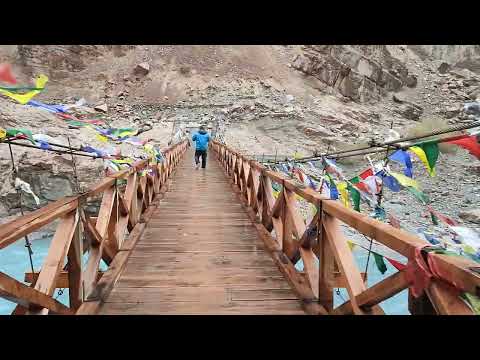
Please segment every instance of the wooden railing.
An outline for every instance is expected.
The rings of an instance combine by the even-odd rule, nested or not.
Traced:
[[[221,143],[213,142],[212,147],[237,193],[244,204],[261,237],[270,251],[277,265],[286,277],[303,303],[306,311],[312,314],[385,314],[379,304],[410,286],[412,282],[411,265],[422,247],[429,244],[415,236],[344,207],[339,201],[331,200],[279,173],[270,171],[259,163],[245,157]],[[409,294],[409,309],[412,314],[472,314],[471,310],[458,296],[461,291],[480,296],[480,276],[474,270],[478,270],[478,264],[461,257],[429,253],[428,258],[435,266],[435,274],[442,274],[432,278],[422,295],[416,298]],[[371,287],[367,287],[340,226],[342,222],[409,259],[409,266],[384,279]],[[298,210],[296,196],[300,197],[316,207],[316,214],[306,222]],[[333,290],[337,287],[347,288],[349,300],[338,307],[333,307]],[[272,187],[272,182],[278,183],[281,190],[276,200]],[[305,271],[299,272],[293,264],[302,258]]]
[[[165,160],[157,165],[150,165],[147,159],[136,163],[130,168],[108,176],[84,193],[77,196],[65,197],[31,213],[0,226],[0,250],[17,241],[25,236],[58,219],[59,223],[54,234],[48,253],[39,272],[26,274],[25,280],[32,283],[30,287],[0,271],[0,296],[17,304],[14,314],[75,314],[80,307],[88,307],[89,302],[94,302],[102,290],[102,273],[98,271],[101,258],[109,265],[109,270],[122,263],[126,253],[135,245],[154,209],[158,198],[167,191],[167,180],[188,147],[187,140],[163,150]],[[88,216],[84,206],[87,200],[102,195],[100,208],[96,218]],[[69,288],[69,307],[52,298],[56,288]],[[84,269],[82,258],[86,252],[88,257],[87,263]],[[126,181],[126,185],[120,183],[122,179]]]

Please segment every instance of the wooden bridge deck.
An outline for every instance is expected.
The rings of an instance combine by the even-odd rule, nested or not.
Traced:
[[[206,170],[195,170],[192,164],[193,153],[191,149],[183,159],[174,175],[172,185],[150,220],[144,233],[133,251],[115,287],[101,307],[98,314],[304,314],[299,301],[259,239],[256,230],[232,189],[214,154],[210,152]]]

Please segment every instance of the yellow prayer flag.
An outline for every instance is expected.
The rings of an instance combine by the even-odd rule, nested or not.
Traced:
[[[431,169],[426,155],[423,149],[417,146],[413,146],[407,149],[410,150],[415,153],[420,160],[421,160],[430,176],[435,176],[435,168]]]
[[[6,131],[4,129],[0,128],[0,140],[4,139],[6,136]]]
[[[357,245],[352,242],[347,240],[347,243],[351,251],[353,251],[353,250],[355,247]]]
[[[97,140],[105,143],[108,142],[108,138],[102,135],[98,134],[96,134],[96,138]]]
[[[342,202],[346,208],[350,208],[349,195],[348,196],[347,186],[348,186],[346,182],[340,182],[336,184],[336,185],[339,192],[340,193]]]
[[[11,98],[12,98],[22,104],[25,104],[29,102],[33,97],[41,92],[45,86],[48,81],[48,77],[42,74],[35,81],[35,87],[40,89],[42,90],[32,90],[24,94],[19,94],[8,91],[9,90],[0,89],[0,93],[1,93]]]
[[[395,178],[402,186],[407,187],[412,187],[420,191],[418,183],[414,180],[402,174],[390,171],[389,174]]]

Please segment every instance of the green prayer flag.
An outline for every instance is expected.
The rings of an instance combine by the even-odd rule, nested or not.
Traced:
[[[30,130],[22,129],[7,129],[6,132],[6,136],[9,137],[14,137],[20,135],[25,135],[29,141],[35,145],[36,144],[33,138],[32,132]]]
[[[433,224],[435,225],[439,225],[439,223],[437,217],[432,213],[430,213],[432,221]]]
[[[428,204],[430,201],[427,195],[424,193],[412,187],[407,187],[408,191],[410,191],[419,201],[423,203]]]
[[[359,191],[354,188],[351,184],[347,184],[347,189],[349,193],[351,198],[354,205],[354,210],[360,212],[360,195]]]
[[[421,148],[425,153],[426,157],[431,169],[433,170],[436,164],[439,154],[439,152],[438,141],[428,141],[430,142],[425,142],[418,145],[417,146]]]
[[[380,255],[372,252],[373,255],[375,260],[375,263],[379,271],[383,274],[387,271],[387,268],[383,258],[384,257]]]

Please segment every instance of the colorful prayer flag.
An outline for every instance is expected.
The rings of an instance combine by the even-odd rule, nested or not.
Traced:
[[[12,84],[16,84],[17,82],[16,78],[14,76],[11,70],[11,65],[6,63],[2,64],[0,64],[0,82],[4,82]]]
[[[360,194],[358,190],[354,188],[351,184],[348,184],[347,187],[348,192],[349,192],[354,206],[354,210],[360,212]]]
[[[38,90],[32,90],[24,94],[19,94],[3,89],[0,88],[0,93],[12,98],[22,104],[25,104],[29,102],[34,96],[38,94],[43,90],[45,86],[48,81],[48,77],[42,74],[35,81],[35,85]]]
[[[398,270],[401,271],[405,269],[406,267],[407,266],[393,259],[386,257],[385,257],[391,264],[393,266]]]
[[[409,187],[415,188],[415,189],[419,191],[419,187],[418,183],[414,180],[402,174],[397,173],[392,171],[390,171],[390,175],[394,177],[401,185],[408,188]]]
[[[347,240],[347,243],[350,249],[350,251],[353,251],[356,245],[356,244],[351,241]]]
[[[383,258],[384,257],[376,253],[372,252],[373,256],[374,256],[375,262],[376,265],[378,270],[383,274],[387,271],[387,268]]]
[[[480,145],[478,139],[476,135],[472,135],[472,136],[461,139],[459,139],[451,141],[446,141],[446,143],[453,144],[455,144],[467,150],[471,154],[476,157],[480,160]]]
[[[430,141],[432,142],[427,142],[414,146],[410,147],[409,150],[413,151],[419,158],[425,166],[430,176],[435,176],[435,165],[438,158],[439,153],[438,142],[436,141]]]
[[[33,144],[35,145],[35,141],[34,141],[32,133],[30,130],[22,129],[7,129],[6,132],[6,137],[15,137],[22,136],[28,140]]]
[[[404,173],[404,175],[408,177],[413,178],[413,173],[412,169],[413,167],[410,156],[406,151],[402,150],[398,150],[388,157],[390,158],[389,159],[393,161],[397,162],[405,166]]]

